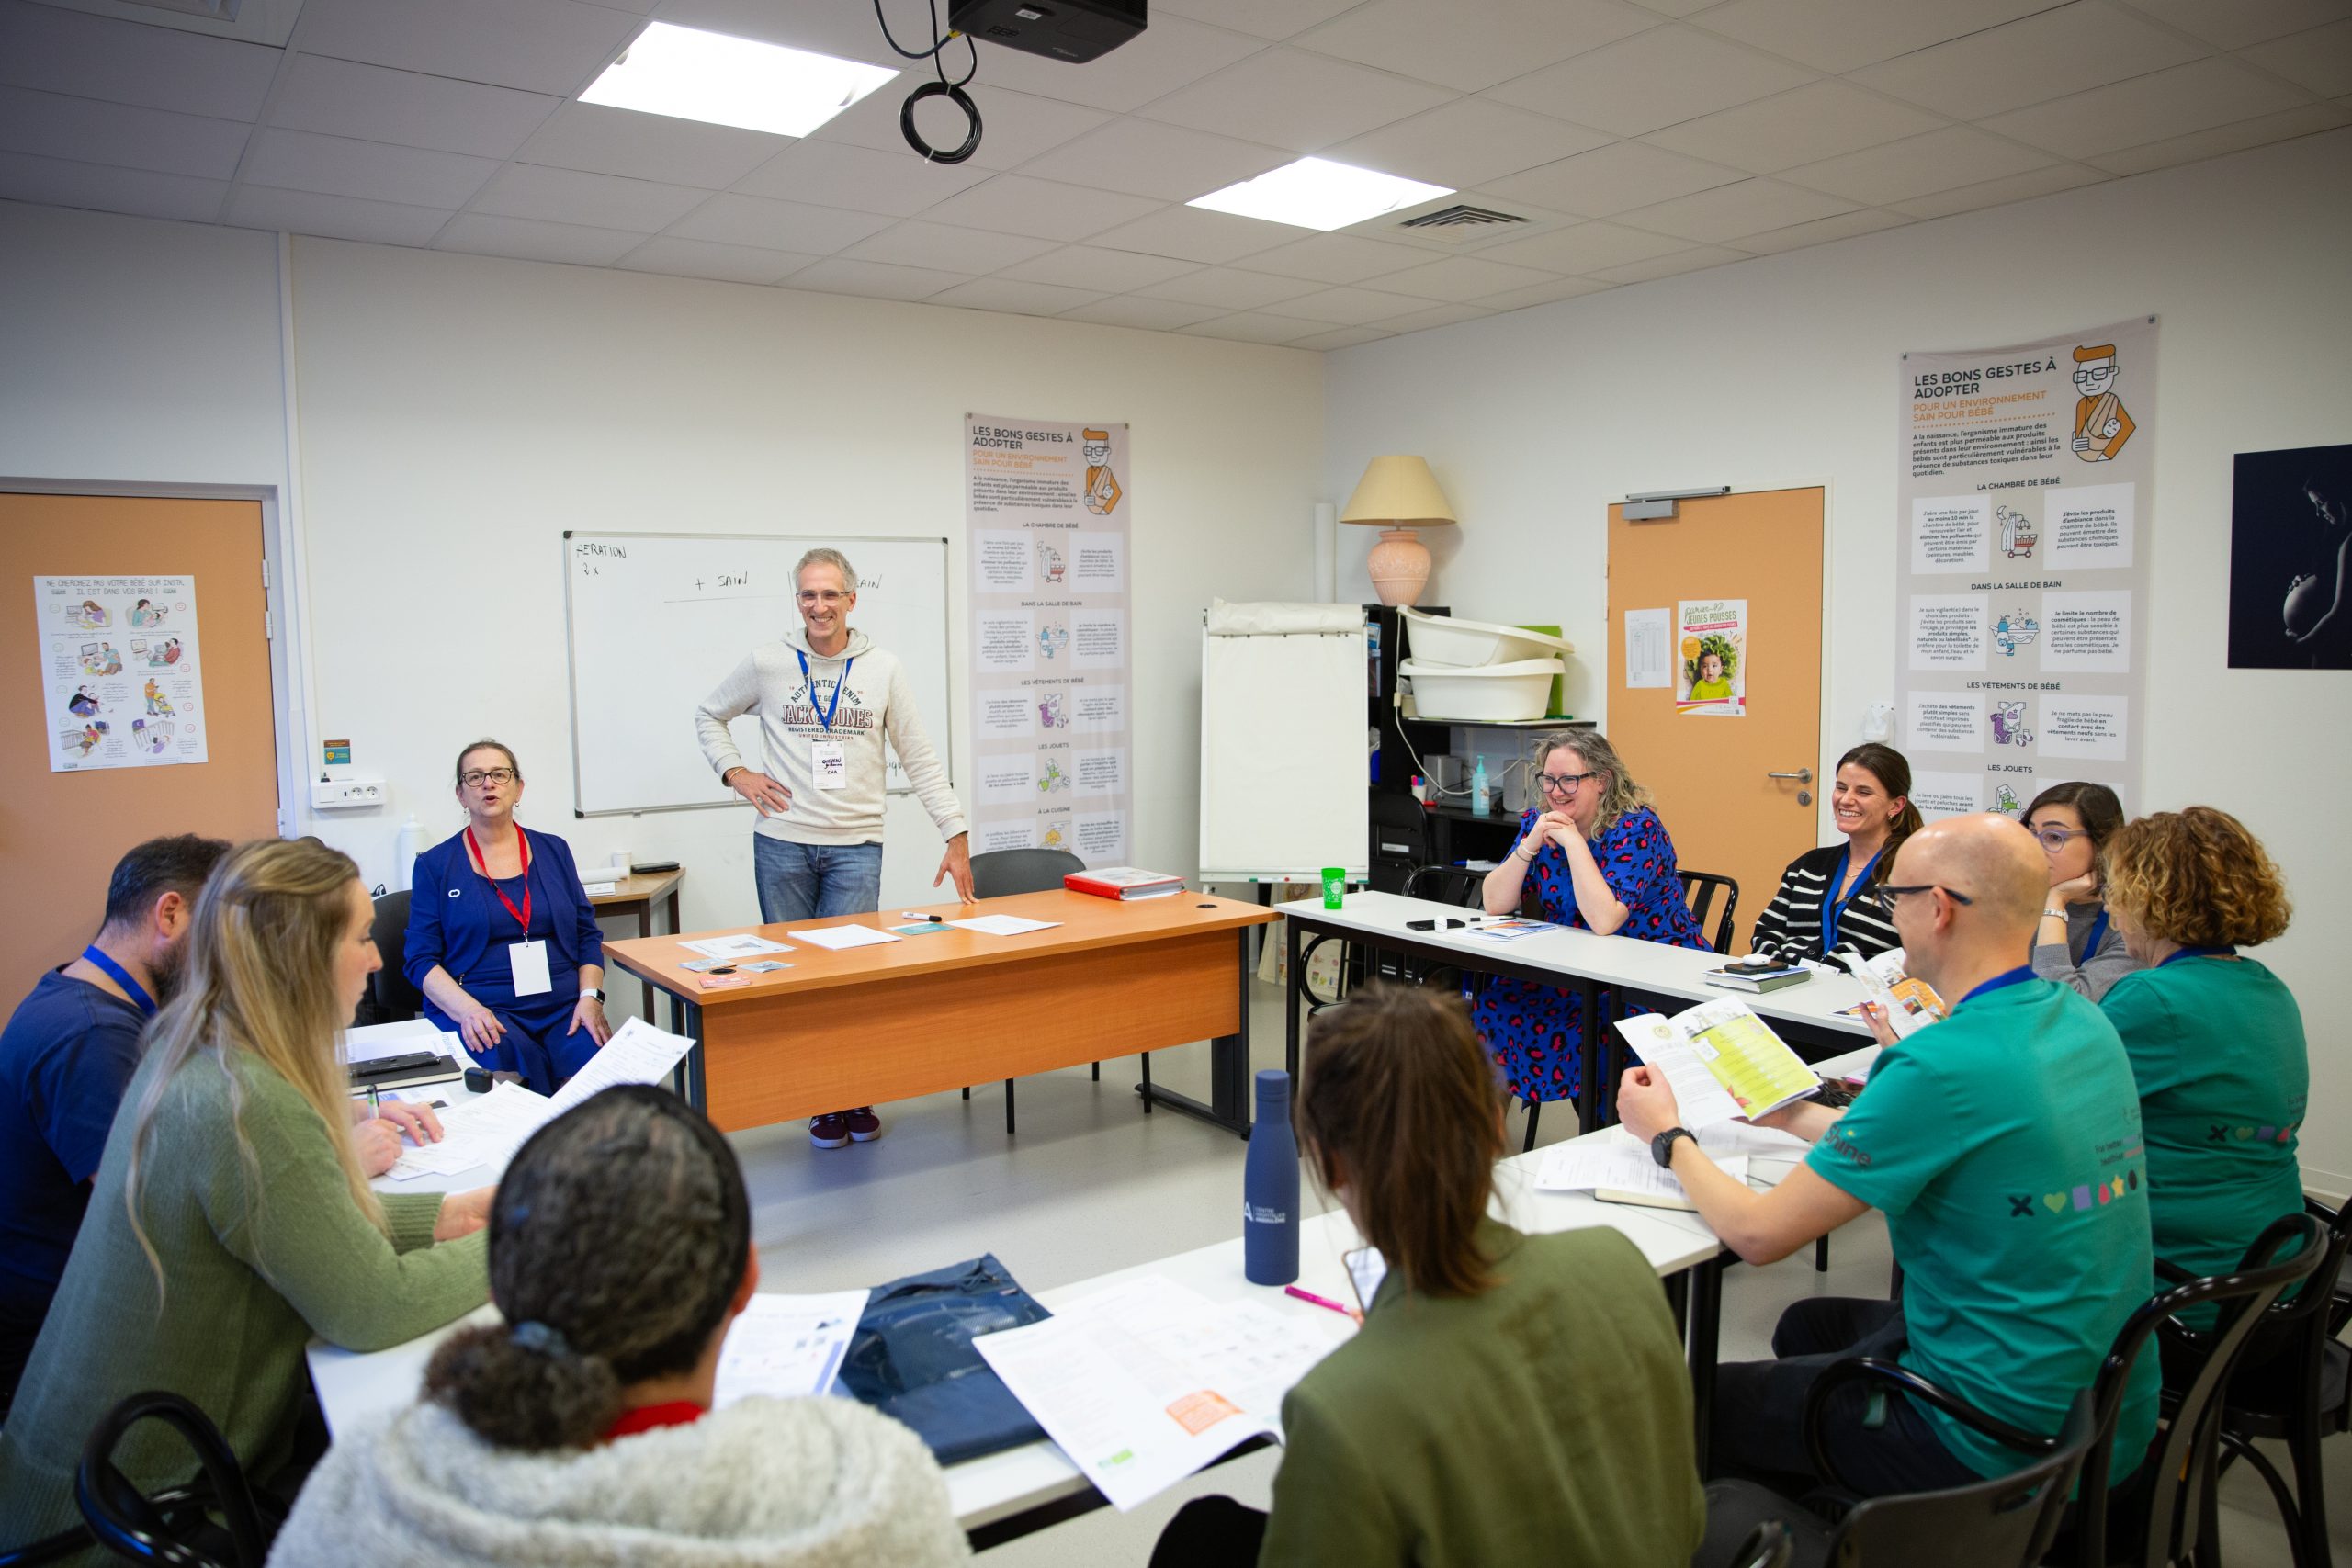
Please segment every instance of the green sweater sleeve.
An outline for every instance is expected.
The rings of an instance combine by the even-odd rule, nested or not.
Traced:
[[[1283,1402],[1284,1453],[1273,1484],[1272,1513],[1259,1559],[1260,1568],[1350,1568],[1407,1561],[1409,1543],[1400,1539],[1400,1528],[1384,1491],[1340,1422],[1310,1393],[1296,1388]]]
[[[379,1229],[352,1198],[326,1126],[293,1089],[269,1073],[249,1077],[240,1122],[253,1156],[250,1168],[228,1139],[203,1174],[197,1194],[220,1243],[278,1292],[316,1334],[334,1344],[360,1352],[382,1348],[414,1337],[479,1305],[487,1296],[486,1240],[482,1232],[443,1246],[429,1242],[440,1199],[430,1195],[397,1195],[385,1205],[392,1234]]]

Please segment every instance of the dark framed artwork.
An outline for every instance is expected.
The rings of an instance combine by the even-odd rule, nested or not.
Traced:
[[[2237,454],[2234,465],[2228,636],[2230,667],[2352,670],[2352,445]]]

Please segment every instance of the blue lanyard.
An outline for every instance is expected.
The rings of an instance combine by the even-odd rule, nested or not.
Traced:
[[[854,659],[845,661],[837,682],[831,702],[819,715],[823,729],[830,734],[834,716],[838,709],[842,693],[854,662]],[[811,706],[815,707],[814,683],[805,651],[795,649],[808,689]]]
[[[144,1016],[153,1018],[158,1010],[157,1004],[147,991],[117,962],[94,943],[85,948],[83,958],[105,973],[120,986]]]
[[[1878,860],[1884,852],[1883,846],[1874,854],[1844,898],[1838,898],[1838,890],[1843,884],[1849,863],[1850,844],[1841,853],[1822,911],[1823,953],[1825,956],[1838,946],[1839,929],[1845,909],[1869,883]]]
[[[1966,993],[1953,1010],[1990,992],[2033,979],[2035,976],[2030,966],[2021,965],[1984,981]]]
[[[2108,910],[2103,905],[2091,925],[2082,957],[2082,962],[2086,963],[2096,956],[2108,929],[2109,917]]]
[[[2187,959],[2215,956],[2234,956],[2237,951],[2233,945],[2200,946],[2181,948],[2162,961],[2156,967],[2165,967]]]

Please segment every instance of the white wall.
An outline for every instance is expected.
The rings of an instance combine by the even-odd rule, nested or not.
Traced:
[[[1372,455],[1412,451],[1428,456],[1464,524],[1439,553],[1430,599],[1483,620],[1561,623],[1580,651],[1570,708],[1604,716],[1605,505],[1631,491],[1728,483],[1744,490],[1826,481],[1829,506],[1824,751],[1852,744],[1867,704],[1892,697],[1898,357],[1904,351],[1989,348],[2154,312],[2161,320],[2147,707],[2142,725],[2144,808],[2214,803],[2241,815],[2286,868],[2301,911],[2294,930],[2263,954],[2295,988],[2312,1039],[2313,1093],[2301,1148],[2315,1186],[2352,1192],[2352,1068],[2339,1021],[2352,1013],[2352,979],[2338,955],[2338,898],[2352,875],[2352,840],[2340,820],[2352,681],[2339,672],[2229,671],[2224,629],[2233,453],[2352,442],[2352,131],[2337,131],[2217,161],[1351,349],[1327,356],[1327,491],[1343,498]],[[1340,585],[1362,584],[1370,531],[1341,529]]]
[[[1189,874],[1196,858],[1199,615],[1212,596],[1298,598],[1312,573],[1309,518],[1322,468],[1322,371],[1315,355],[1159,333],[633,274],[298,239],[293,254],[295,363],[318,730],[354,741],[354,770],[391,779],[395,808],[319,829],[382,875],[402,816],[415,809],[432,842],[458,826],[448,773],[458,746],[488,732],[516,747],[530,779],[525,818],[567,835],[585,864],[615,847],[686,865],[685,924],[704,927],[753,917],[749,807],[573,820],[560,536],[563,529],[838,534],[854,554],[857,536],[929,534],[950,538],[950,582],[964,581],[961,422],[967,412],[1133,423],[1136,726],[1133,852],[1137,862]],[[937,833],[910,797],[893,797],[886,848],[885,905],[924,899],[941,852]],[[971,798],[960,605],[951,626],[958,792]],[[679,713],[676,743],[693,746],[690,713]]]

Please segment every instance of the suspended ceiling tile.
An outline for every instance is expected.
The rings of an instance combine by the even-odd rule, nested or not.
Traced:
[[[1293,162],[1295,152],[1171,124],[1130,117],[1114,119],[1024,164],[1022,174],[1068,184],[1173,201],[1187,201]]]
[[[888,227],[890,220],[878,216],[720,192],[669,230],[680,237],[815,254],[831,254]]]
[[[1934,192],[2019,173],[2055,162],[2052,157],[1975,128],[1954,126],[1786,171],[1781,178],[1870,206],[1883,206]]]
[[[1751,259],[1745,252],[1719,247],[1702,246],[1606,269],[1594,276],[1619,283],[1645,282]]]
[[[1292,341],[1288,346],[1328,352],[1379,340],[1395,334],[1385,330],[1371,327],[1346,327]]]
[[[1455,95],[1441,87],[1291,48],[1272,48],[1194,85],[1153,102],[1143,112],[1148,118],[1300,152],[1315,152],[1444,103]]]
[[[1816,79],[1811,72],[1693,28],[1658,27],[1494,88],[1487,96],[1623,136],[1634,136],[1801,86]]]
[[[1265,306],[1266,313],[1295,317],[1332,325],[1355,326],[1414,312],[1428,306],[1424,298],[1351,287],[1342,287],[1318,290],[1300,297]]]
[[[1907,223],[1910,220],[1892,210],[1864,208],[1837,216],[1735,239],[1736,248],[1759,254],[1772,254],[1872,232]]]
[[[731,187],[745,194],[898,216],[911,216],[989,179],[991,170],[926,163],[903,147],[895,152],[811,140],[792,144]]]
[[[795,143],[792,138],[599,105],[574,102],[566,104],[541,125],[516,154],[521,162],[710,189],[726,189]]]
[[[1368,0],[1341,16],[1292,40],[1299,47],[1465,92],[1476,92],[1659,24],[1659,17],[1622,0],[1454,0],[1436,6],[1426,0]]]
[[[1300,319],[1259,313],[1244,312],[1215,318],[1178,331],[1186,335],[1196,335],[1271,345],[1283,345],[1310,335],[1317,335],[1323,329],[1318,323]]]
[[[1099,292],[1122,293],[1160,283],[1193,270],[1194,264],[1178,259],[1085,245],[1069,245],[1002,269],[1001,275],[1016,280],[1049,283]]]
[[[1307,281],[1225,267],[1209,266],[1136,290],[1143,296],[1234,310],[1254,310],[1317,291],[1315,284]]]
[[[1359,0],[1154,0],[1150,15],[1170,14],[1274,40],[1288,38],[1351,8]]]
[[[243,184],[235,188],[220,220],[230,225],[300,235],[413,247],[426,246],[455,214],[451,211],[314,192]]]
[[[247,123],[11,87],[0,87],[0,150],[208,179],[232,178],[253,128]]]
[[[1840,73],[1988,28],[2064,4],[2069,0],[1731,0],[1696,17],[1697,24],[1826,73]]]
[[[712,198],[712,193],[700,189],[583,172],[516,164],[496,175],[472,203],[472,211],[599,229],[631,231],[646,235],[664,230]]]
[[[2244,51],[2239,57],[2323,96],[2336,96],[2352,94],[2352,20],[2344,20]]]
[[[1479,319],[1493,313],[1483,307],[1462,304],[1445,304],[1388,319],[1376,324],[1396,333],[1415,332]]]
[[[1820,81],[1790,92],[1655,131],[1643,139],[1649,144],[1758,174],[1769,174],[1926,132],[1946,123],[1940,117],[1839,81]]]
[[[1894,203],[1889,209],[1916,219],[1930,219],[2013,202],[2097,183],[2108,177],[2098,170],[2070,164],[2063,164]]]
[[[1588,277],[1563,277],[1543,284],[1488,296],[1474,302],[1482,308],[1499,312],[1520,310],[1605,290],[1615,286],[1608,281]]]
[[[2036,106],[1985,121],[1985,129],[2070,158],[2080,159],[2286,110],[2303,102],[2296,90],[2230,59],[2211,58]]]
[[[1171,256],[1204,264],[1234,262],[1307,232],[1293,226],[1179,205],[1091,236],[1092,244]]]
[[[148,217],[203,222],[212,221],[220,212],[229,182],[12,152],[0,152],[0,198]]]
[[[1051,241],[959,228],[920,220],[902,222],[857,244],[849,253],[854,258],[944,272],[987,273],[1045,254],[1056,248]]]
[[[1510,289],[1539,285],[1553,280],[1546,271],[1474,256],[1460,255],[1442,258],[1424,265],[1384,276],[1379,282],[1383,290],[1448,302],[1462,302]]]
[[[842,256],[821,259],[786,278],[785,288],[911,301],[923,299],[971,278],[967,273],[908,266]]]
[[[1017,174],[998,174],[984,184],[943,201],[927,210],[926,216],[942,223],[1060,241],[1074,241],[1158,210],[1164,205],[1156,199],[1035,179]]]
[[[1496,181],[1489,187],[1503,196],[1528,199],[1567,213],[1589,218],[1606,217],[1740,179],[1740,171],[1637,142],[1624,141]]]
[[[2189,62],[2205,52],[2199,46],[2103,0],[2081,1],[1854,72],[1851,81],[1954,118],[1975,120]]]
[[[296,51],[428,74],[565,96],[582,89],[644,24],[645,17],[573,0],[306,0],[291,40]]]
[[[2352,6],[2344,0],[2128,0],[2133,9],[2152,18],[2190,33],[2220,49],[2235,50],[2304,30],[2352,15]]]
[[[266,122],[277,127],[503,159],[512,156],[561,103],[555,97],[314,56],[299,56],[290,62]]]
[[[1417,248],[1337,232],[1314,234],[1248,256],[1238,264],[1245,268],[1338,285],[1359,283],[1426,262],[1428,254]]]
[[[598,266],[608,266],[643,241],[640,233],[487,214],[461,213],[450,220],[433,244],[434,249],[530,260]]]
[[[1622,222],[1687,240],[1712,243],[1732,241],[1743,234],[1813,221],[1853,210],[1855,204],[1840,197],[1758,177],[1619,215]]]
[[[1609,144],[1610,135],[1483,97],[1463,97],[1330,147],[1321,156],[1459,190],[1489,183],[1498,177]]]
[[[255,133],[241,177],[245,184],[447,210],[462,208],[502,165],[494,159],[279,129],[264,129]]]
[[[209,118],[251,121],[261,107],[283,52],[277,48],[207,37],[176,29],[20,2],[0,7],[0,84]]]
[[[1092,291],[1048,284],[1024,282],[1001,277],[982,277],[957,286],[932,298],[932,303],[987,310],[1050,317],[1099,300],[1102,296]]]
[[[1604,268],[1666,254],[1683,248],[1679,240],[1609,223],[1592,222],[1489,247],[1480,253],[1482,257],[1566,274],[1591,274]]]
[[[2088,162],[2115,175],[2129,175],[2205,159],[2352,124],[2352,103],[2309,104],[2286,111],[2098,155]]]
[[[628,270],[758,285],[774,284],[819,259],[808,255],[657,234],[621,258],[616,266]]]
[[[1193,305],[1130,294],[1105,299],[1064,313],[1066,319],[1155,331],[1171,331],[1227,313],[1218,307]]]
[[[967,89],[981,111],[983,139],[964,167],[1007,170],[1111,120],[1107,113],[1048,98],[1011,92],[977,81]],[[813,140],[844,142],[919,159],[899,128],[902,105],[911,88],[903,78],[862,99],[813,132]],[[961,110],[935,96],[918,105],[915,126],[930,146],[949,150],[960,145],[968,130]]]

